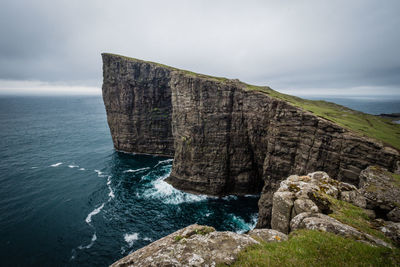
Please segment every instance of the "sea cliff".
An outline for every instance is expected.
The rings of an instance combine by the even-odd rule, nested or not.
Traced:
[[[171,174],[167,181],[177,188],[196,193],[220,196],[231,194],[241,195],[261,193],[258,227],[269,226],[273,195],[282,179],[294,173],[304,174],[317,170],[323,170],[336,179],[353,184],[359,184],[359,173],[370,165],[377,165],[397,173],[400,168],[400,158],[396,138],[400,136],[400,127],[389,125],[397,135],[393,142],[385,137],[377,138],[367,132],[365,134],[342,123],[308,110],[291,98],[290,100],[267,87],[255,87],[239,81],[193,73],[163,65],[111,54],[103,54],[103,96],[109,125],[115,148],[120,151],[171,156],[174,160]],[[354,112],[346,110],[344,115],[352,118]]]

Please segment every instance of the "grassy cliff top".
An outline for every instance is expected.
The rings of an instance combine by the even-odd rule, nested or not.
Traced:
[[[295,106],[311,112],[320,117],[333,122],[347,129],[360,135],[372,138],[381,141],[386,144],[400,150],[400,124],[395,124],[389,119],[376,116],[360,112],[331,102],[323,101],[308,100],[293,96],[280,93],[266,86],[256,86],[240,82],[246,89],[265,93],[271,97],[286,101]],[[222,77],[216,77],[192,72],[149,61],[146,61],[115,54],[107,53],[102,53],[105,55],[119,57],[131,61],[148,63],[157,65],[174,71],[178,71],[190,76],[197,77],[219,82],[228,82],[233,80]]]
[[[268,87],[263,87],[250,85],[246,85],[248,89],[263,92],[272,97],[287,101],[293,105],[309,111],[322,118],[326,119],[360,135],[368,137],[382,141],[382,142],[399,150],[400,148],[400,124],[393,123],[390,119],[372,115],[357,111],[351,109],[334,103],[320,100],[309,100],[285,94],[280,93]]]

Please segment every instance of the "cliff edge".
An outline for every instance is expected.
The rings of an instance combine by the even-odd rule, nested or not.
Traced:
[[[103,54],[103,96],[109,125],[115,148],[120,151],[173,156],[174,160],[171,174],[167,181],[177,188],[196,193],[220,196],[231,194],[241,195],[262,193],[259,204],[260,208],[258,227],[269,226],[273,193],[277,188],[281,179],[295,173],[307,173],[318,169],[323,170],[336,179],[358,185],[360,171],[371,165],[377,165],[394,172],[400,171],[400,125],[395,125],[388,120],[361,113],[330,103],[321,101],[315,102],[281,94],[267,87],[252,86],[239,81],[193,73],[159,64],[111,54]]]

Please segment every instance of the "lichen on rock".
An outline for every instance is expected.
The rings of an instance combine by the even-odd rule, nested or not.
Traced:
[[[258,244],[260,241],[267,242],[278,242],[287,240],[287,236],[277,231],[268,229],[261,229],[252,231],[248,234],[239,234],[232,232],[218,232],[212,227],[206,226],[202,226],[194,224],[179,230],[136,251],[114,263],[112,266],[138,266],[142,267],[151,266],[215,266],[218,264],[230,264],[234,262],[239,252],[243,251],[247,247]]]

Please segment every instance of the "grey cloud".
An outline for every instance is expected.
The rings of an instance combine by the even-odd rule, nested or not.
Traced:
[[[398,32],[400,25],[400,2],[396,0],[312,1],[141,1],[115,0],[61,1],[40,0],[32,1],[2,0],[0,6],[0,79],[37,80],[48,82],[61,82],[97,86],[101,84],[101,62],[100,53],[106,51],[158,62],[203,73],[240,79],[250,83],[269,85],[275,89],[346,88],[365,86],[376,87],[385,86],[394,93],[399,94],[400,82],[400,36]]]

